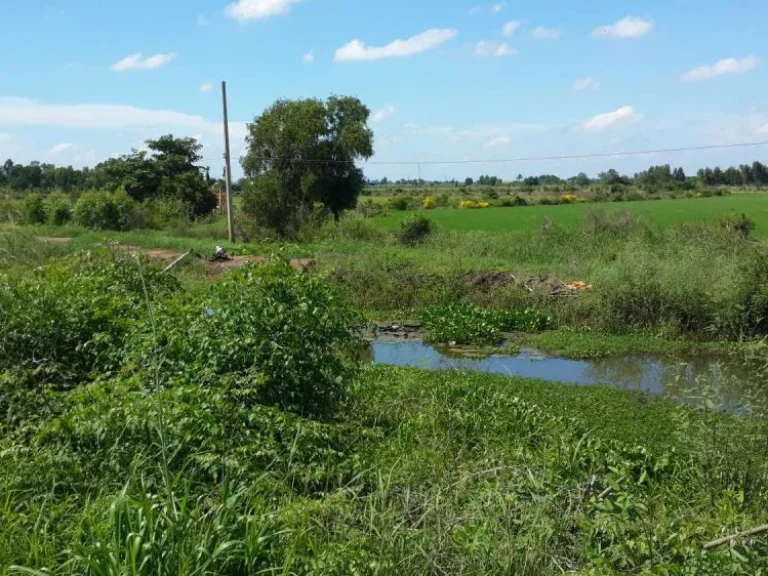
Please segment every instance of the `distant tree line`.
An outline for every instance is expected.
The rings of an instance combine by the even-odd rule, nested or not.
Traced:
[[[629,186],[633,184],[649,188],[674,187],[688,188],[700,184],[704,186],[768,186],[768,167],[756,160],[752,165],[744,165],[723,169],[719,167],[699,169],[695,177],[688,176],[682,167],[673,168],[669,165],[653,166],[632,176],[622,174],[615,169],[610,169],[598,174],[597,178],[590,178],[584,171],[573,177],[563,179],[555,175],[548,174],[524,177],[521,173],[514,182],[505,182],[498,176],[482,175],[476,179],[468,177],[460,184],[466,187],[476,185],[493,187],[498,185],[515,184],[527,187],[535,187],[566,184],[574,184],[581,187],[586,187],[594,184],[619,185]],[[385,178],[368,184],[383,186],[390,185],[428,187],[454,187],[460,185],[456,180],[438,181],[429,181],[422,179],[401,179],[394,181]]]
[[[17,192],[51,192],[56,191],[70,193],[98,190],[112,191],[123,190],[135,201],[140,202],[151,199],[171,199],[181,202],[190,216],[202,216],[212,211],[217,206],[217,199],[211,191],[211,183],[207,169],[199,166],[201,146],[194,138],[176,138],[171,134],[146,142],[147,151],[137,151],[104,161],[93,168],[77,169],[33,162],[27,165],[16,164],[10,159],[5,162],[0,170],[0,187]]]

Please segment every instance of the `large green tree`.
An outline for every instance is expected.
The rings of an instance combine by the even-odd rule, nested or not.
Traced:
[[[365,185],[363,172],[355,163],[373,156],[373,134],[367,123],[371,111],[357,98],[332,96],[326,102],[316,99],[292,100],[279,100],[248,125],[248,150],[241,162],[246,176],[257,181],[263,179],[261,184],[254,183],[245,193],[251,197],[248,203],[259,223],[284,234],[296,222],[286,222],[286,215],[303,215],[316,203],[322,203],[337,218],[343,210],[355,207],[359,196]]]
[[[172,135],[166,135],[154,140],[148,140],[146,144],[148,151],[134,151],[129,154],[108,160],[96,166],[91,176],[93,186],[111,189],[123,188],[134,200],[141,201],[153,198],[165,198],[179,200],[184,203],[191,215],[202,216],[212,211],[216,206],[216,198],[209,189],[201,167],[196,164],[201,160],[200,152],[202,147],[194,138],[176,138]]]

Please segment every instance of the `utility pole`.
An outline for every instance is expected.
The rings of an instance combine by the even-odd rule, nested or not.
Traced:
[[[222,81],[223,118],[224,126],[225,152],[225,185],[228,225],[228,233],[229,241],[233,242],[235,238],[235,233],[233,217],[233,208],[231,188],[232,188],[231,165],[230,142],[229,133],[228,116],[227,99],[226,82]]]

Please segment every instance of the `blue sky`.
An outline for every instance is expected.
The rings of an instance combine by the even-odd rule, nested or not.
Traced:
[[[692,170],[700,166],[768,160],[768,146],[587,160],[435,165],[429,161],[530,158],[768,141],[768,67],[763,25],[768,19],[768,3],[763,0],[648,0],[641,2],[540,0],[528,1],[390,0],[386,2],[341,0],[1,0],[4,25],[0,51],[0,157],[87,166],[142,145],[143,140],[165,133],[198,137],[204,145],[205,163],[218,170],[222,163],[219,81],[228,81],[234,154],[242,152],[245,124],[277,98],[326,97],[331,94],[355,95],[371,108],[376,154],[366,169],[367,176],[445,178],[493,174],[512,179],[518,174],[597,172],[612,166],[630,173],[654,163],[671,163]],[[399,166],[374,162],[409,162]]]

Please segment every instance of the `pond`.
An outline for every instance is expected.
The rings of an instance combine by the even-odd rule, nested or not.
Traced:
[[[637,391],[687,402],[691,400],[691,390],[702,389],[706,383],[716,390],[720,407],[728,411],[741,411],[746,405],[745,390],[753,389],[755,382],[751,382],[746,369],[740,365],[728,365],[711,357],[691,357],[683,361],[661,356],[645,355],[611,357],[591,360],[572,360],[548,356],[535,349],[523,348],[518,355],[493,355],[481,358],[463,357],[454,351],[432,347],[420,341],[374,341],[371,345],[372,361],[376,364],[417,367],[434,370],[464,370],[539,379],[581,386],[604,384],[624,390]]]

